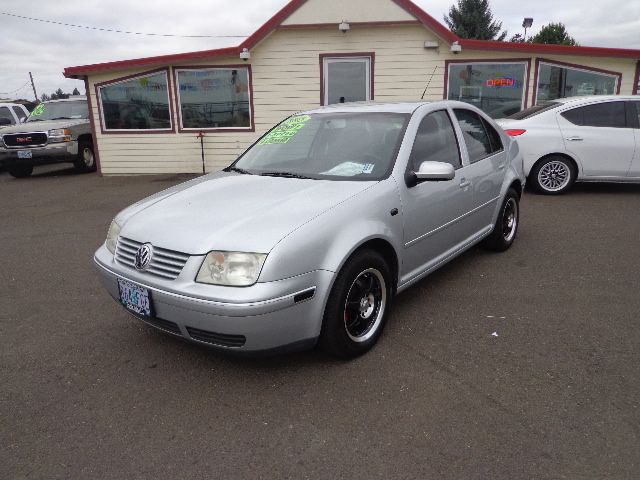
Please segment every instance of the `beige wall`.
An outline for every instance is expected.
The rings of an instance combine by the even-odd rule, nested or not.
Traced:
[[[416,100],[420,98],[430,76],[435,71],[425,98],[429,100],[443,99],[445,59],[505,59],[525,56],[495,52],[485,52],[466,50],[457,55],[450,54],[448,45],[442,44],[438,51],[424,49],[425,40],[437,41],[437,37],[421,25],[397,25],[382,27],[354,26],[346,35],[333,28],[277,30],[252,51],[250,63],[253,71],[253,95],[256,132],[205,132],[205,155],[207,172],[217,170],[229,164],[249,145],[276,122],[297,111],[317,107],[320,103],[320,77],[319,54],[326,53],[375,52],[375,101]],[[104,134],[97,133],[102,172],[106,174],[121,174],[201,172],[200,144],[195,133],[137,134]],[[592,58],[588,57],[544,56],[550,60],[557,60],[621,72],[623,76],[621,94],[631,94],[636,61],[629,59]],[[151,68],[90,76],[89,81],[96,126],[100,126],[94,84],[152,69]],[[238,57],[219,60],[183,62],[175,66],[240,64]],[[535,56],[531,68],[528,105],[533,92]],[[171,88],[174,80],[170,76]]]
[[[336,28],[342,20],[364,22],[395,21],[410,21],[416,19],[402,8],[390,0],[323,0],[319,2],[308,1],[283,22],[283,25],[336,23]]]

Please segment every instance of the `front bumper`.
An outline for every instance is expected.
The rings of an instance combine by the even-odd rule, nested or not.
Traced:
[[[203,257],[191,257],[180,276],[174,281],[159,279],[115,262],[111,253],[103,245],[96,253],[94,259],[100,278],[110,295],[119,303],[118,277],[147,288],[150,292],[154,318],[138,318],[161,330],[194,342],[231,351],[255,352],[285,350],[289,347],[308,347],[314,344],[319,335],[327,296],[333,279],[333,273],[321,270],[274,282],[258,283],[253,286],[241,288],[202,285],[188,280],[196,277],[193,270],[201,264]]]
[[[72,141],[70,142],[53,143],[40,147],[10,148],[0,147],[0,166],[27,165],[36,165],[72,161],[78,156],[78,141]],[[32,158],[28,159],[22,159],[18,158],[18,150],[29,150],[32,154]]]

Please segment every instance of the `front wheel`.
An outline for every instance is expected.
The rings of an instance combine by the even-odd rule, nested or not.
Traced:
[[[519,194],[510,187],[506,194],[495,224],[492,232],[483,242],[482,246],[490,250],[497,251],[504,251],[511,247],[515,239],[519,223]]]
[[[78,151],[78,155],[74,163],[76,170],[80,172],[91,172],[96,170],[96,164],[94,152],[92,142],[84,140],[79,142]]]
[[[565,192],[574,184],[576,177],[576,169],[572,162],[566,158],[561,156],[551,156],[541,160],[536,163],[530,173],[528,179],[539,193],[550,195],[557,195]]]
[[[338,275],[330,294],[325,311],[319,344],[322,349],[331,354],[344,358],[354,358],[368,351],[377,341],[384,327],[390,307],[393,292],[392,275],[385,259],[374,250],[361,250],[350,258]]]
[[[8,168],[8,173],[15,178],[27,178],[32,174],[33,170],[33,165],[19,165],[13,166]]]

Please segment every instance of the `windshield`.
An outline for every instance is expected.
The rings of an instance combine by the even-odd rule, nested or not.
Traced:
[[[526,119],[543,112],[554,108],[562,104],[559,102],[546,102],[530,107],[514,114],[506,118],[513,120],[521,120]]]
[[[341,180],[358,180],[363,181],[380,180],[389,175],[394,164],[410,115],[395,113],[332,113],[328,114],[297,115],[289,118],[274,128],[252,147],[233,165],[229,169],[251,174]]]
[[[39,104],[31,113],[26,122],[43,121],[62,119],[89,119],[87,100],[79,100],[77,101],[72,101],[43,103]]]

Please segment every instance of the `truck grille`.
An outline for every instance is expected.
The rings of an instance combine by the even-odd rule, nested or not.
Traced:
[[[3,134],[3,141],[6,146],[12,148],[40,146],[47,144],[47,134],[43,132],[33,132],[35,133]]]
[[[176,279],[181,272],[189,257],[189,255],[183,253],[165,249],[154,246],[150,263],[144,272],[160,277],[172,280]],[[117,242],[115,258],[117,262],[128,267],[135,268],[135,255],[139,248],[145,244],[123,237],[119,237]]]

